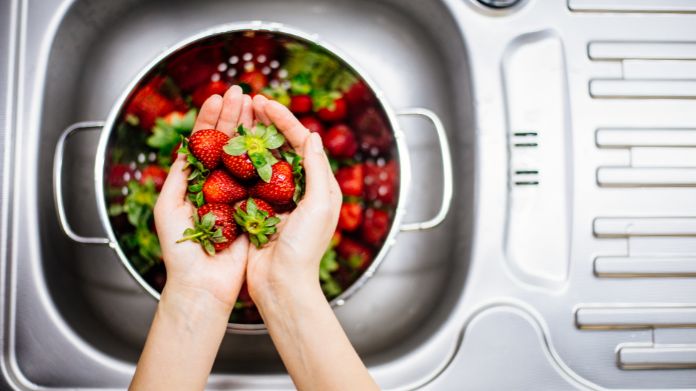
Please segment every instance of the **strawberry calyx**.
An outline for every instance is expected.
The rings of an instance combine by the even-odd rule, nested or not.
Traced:
[[[305,188],[305,181],[304,172],[302,164],[302,157],[293,151],[287,150],[289,151],[283,151],[281,154],[286,161],[291,164],[292,168],[292,172],[295,184],[295,191],[293,195],[293,201],[297,204],[304,194]]]
[[[242,230],[248,233],[251,243],[260,248],[269,241],[269,237],[277,231],[276,225],[281,221],[278,217],[272,216],[266,211],[259,208],[253,198],[249,198],[246,202],[245,209],[241,206],[236,209],[234,216],[235,220]]]
[[[285,143],[285,139],[272,124],[267,126],[258,123],[253,130],[246,130],[241,124],[238,129],[239,135],[229,140],[227,144],[223,147],[223,151],[228,154],[234,156],[239,156],[246,153],[256,169],[259,176],[264,182],[269,182],[272,174],[272,165],[278,161],[271,151],[280,147]]]
[[[187,178],[188,182],[187,194],[190,201],[197,207],[201,207],[205,202],[202,190],[206,179],[209,173],[209,170],[203,166],[202,162],[197,159],[190,150],[188,143],[188,139],[181,137],[181,146],[178,151],[178,153],[185,154],[186,162],[183,169],[185,170],[191,167],[191,172]]]
[[[227,238],[223,234],[222,229],[215,225],[216,218],[213,212],[210,212],[204,215],[200,218],[197,211],[194,211],[192,217],[194,224],[194,228],[187,228],[183,233],[183,237],[175,242],[179,243],[190,240],[201,244],[206,252],[211,256],[215,255],[215,250],[214,243],[220,243],[227,242]]]

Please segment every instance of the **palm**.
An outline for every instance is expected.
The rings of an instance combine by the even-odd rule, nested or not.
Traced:
[[[170,169],[170,173],[164,186],[155,209],[155,217],[157,230],[162,246],[164,261],[168,276],[168,283],[177,284],[197,290],[210,293],[231,307],[234,303],[243,281],[249,242],[243,237],[239,238],[228,248],[219,252],[214,256],[209,256],[198,243],[188,241],[180,243],[175,242],[181,238],[183,232],[192,225],[191,217],[195,211],[193,205],[186,200],[187,176],[183,158],[179,157]],[[250,97],[243,95],[240,87],[232,87],[222,99],[218,96],[211,97],[203,105],[197,118],[193,131],[211,128],[216,128],[232,136],[235,128],[240,124],[250,127],[253,115]]]

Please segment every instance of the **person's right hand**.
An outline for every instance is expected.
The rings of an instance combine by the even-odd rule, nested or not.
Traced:
[[[258,94],[253,101],[254,111],[257,121],[267,124],[273,123],[302,158],[306,179],[305,195],[292,212],[281,217],[282,221],[274,238],[262,248],[258,249],[250,246],[246,277],[250,295],[264,315],[264,303],[281,299],[287,299],[290,292],[311,290],[313,294],[317,292],[321,294],[319,283],[319,263],[324,252],[327,248],[336,228],[342,197],[341,191],[334,177],[318,134],[309,132],[286,107],[276,101],[271,101]]]

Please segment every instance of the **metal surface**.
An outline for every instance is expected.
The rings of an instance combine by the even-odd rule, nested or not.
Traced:
[[[96,237],[87,237],[77,234],[71,227],[65,212],[62,184],[62,177],[65,143],[70,136],[79,131],[90,130],[102,130],[104,127],[104,122],[90,121],[92,122],[80,122],[72,125],[65,129],[58,140],[55,151],[53,169],[53,188],[56,211],[58,215],[58,219],[62,229],[69,238],[79,243],[86,244],[108,244],[113,247],[112,241],[108,238]]]
[[[509,10],[490,10],[474,0],[290,1],[150,1],[49,0],[33,2],[16,0],[11,3],[19,55],[12,128],[12,165],[3,167],[13,186],[4,188],[3,248],[3,354],[0,359],[6,381],[19,389],[124,388],[129,380],[156,304],[131,279],[108,248],[77,246],[63,238],[50,195],[51,153],[64,126],[77,121],[105,117],[117,97],[142,67],[168,46],[209,26],[243,20],[271,19],[314,32],[349,55],[375,80],[392,107],[424,106],[438,113],[449,132],[455,182],[451,216],[439,228],[419,234],[401,233],[378,273],[336,313],[382,388],[439,390],[696,389],[694,361],[696,288],[692,262],[696,254],[696,188],[669,181],[658,184],[647,170],[616,186],[599,183],[600,168],[696,168],[693,132],[696,127],[696,103],[689,88],[675,86],[674,80],[694,81],[696,18],[690,0],[527,0]],[[212,389],[292,389],[292,385],[266,336],[227,335],[208,385]],[[435,214],[441,199],[441,175],[431,173],[440,156],[430,128],[404,117],[400,121],[414,162],[413,192],[404,221],[422,221]],[[91,175],[96,140],[86,133],[66,146],[65,182],[76,191],[67,198],[66,213],[79,232],[99,232],[91,185],[79,181]]]

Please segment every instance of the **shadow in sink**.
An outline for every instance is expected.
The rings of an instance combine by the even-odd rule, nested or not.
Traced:
[[[135,75],[162,50],[191,35],[215,25],[237,21],[260,20],[279,22],[318,36],[344,52],[374,80],[393,108],[420,106],[432,109],[441,117],[449,133],[455,168],[455,199],[449,219],[437,229],[419,233],[401,233],[378,273],[344,306],[336,309],[342,323],[367,365],[398,364],[399,359],[421,349],[448,320],[450,309],[463,295],[469,258],[473,209],[474,159],[474,123],[464,42],[445,5],[435,1],[179,1],[141,2],[77,1],[67,13],[58,30],[50,52],[41,120],[41,143],[38,147],[40,172],[51,173],[53,148],[63,127],[80,120],[104,120],[115,101]],[[64,236],[57,223],[49,181],[42,177],[39,186],[41,251],[43,274],[51,301],[62,318],[85,344],[109,357],[132,364],[137,360],[156,304],[130,277],[110,248],[74,245]],[[401,120],[415,166],[406,221],[422,220],[434,213],[441,196],[442,183],[436,138],[426,122]],[[73,137],[66,151],[64,190],[69,218],[81,233],[101,234],[93,192],[93,163],[97,133]],[[247,374],[276,373],[284,371],[268,336],[226,335],[214,369],[218,374]],[[397,378],[378,379],[385,387],[417,381],[446,359],[446,351],[426,357],[419,371],[401,367]],[[31,358],[18,356],[20,367]]]

